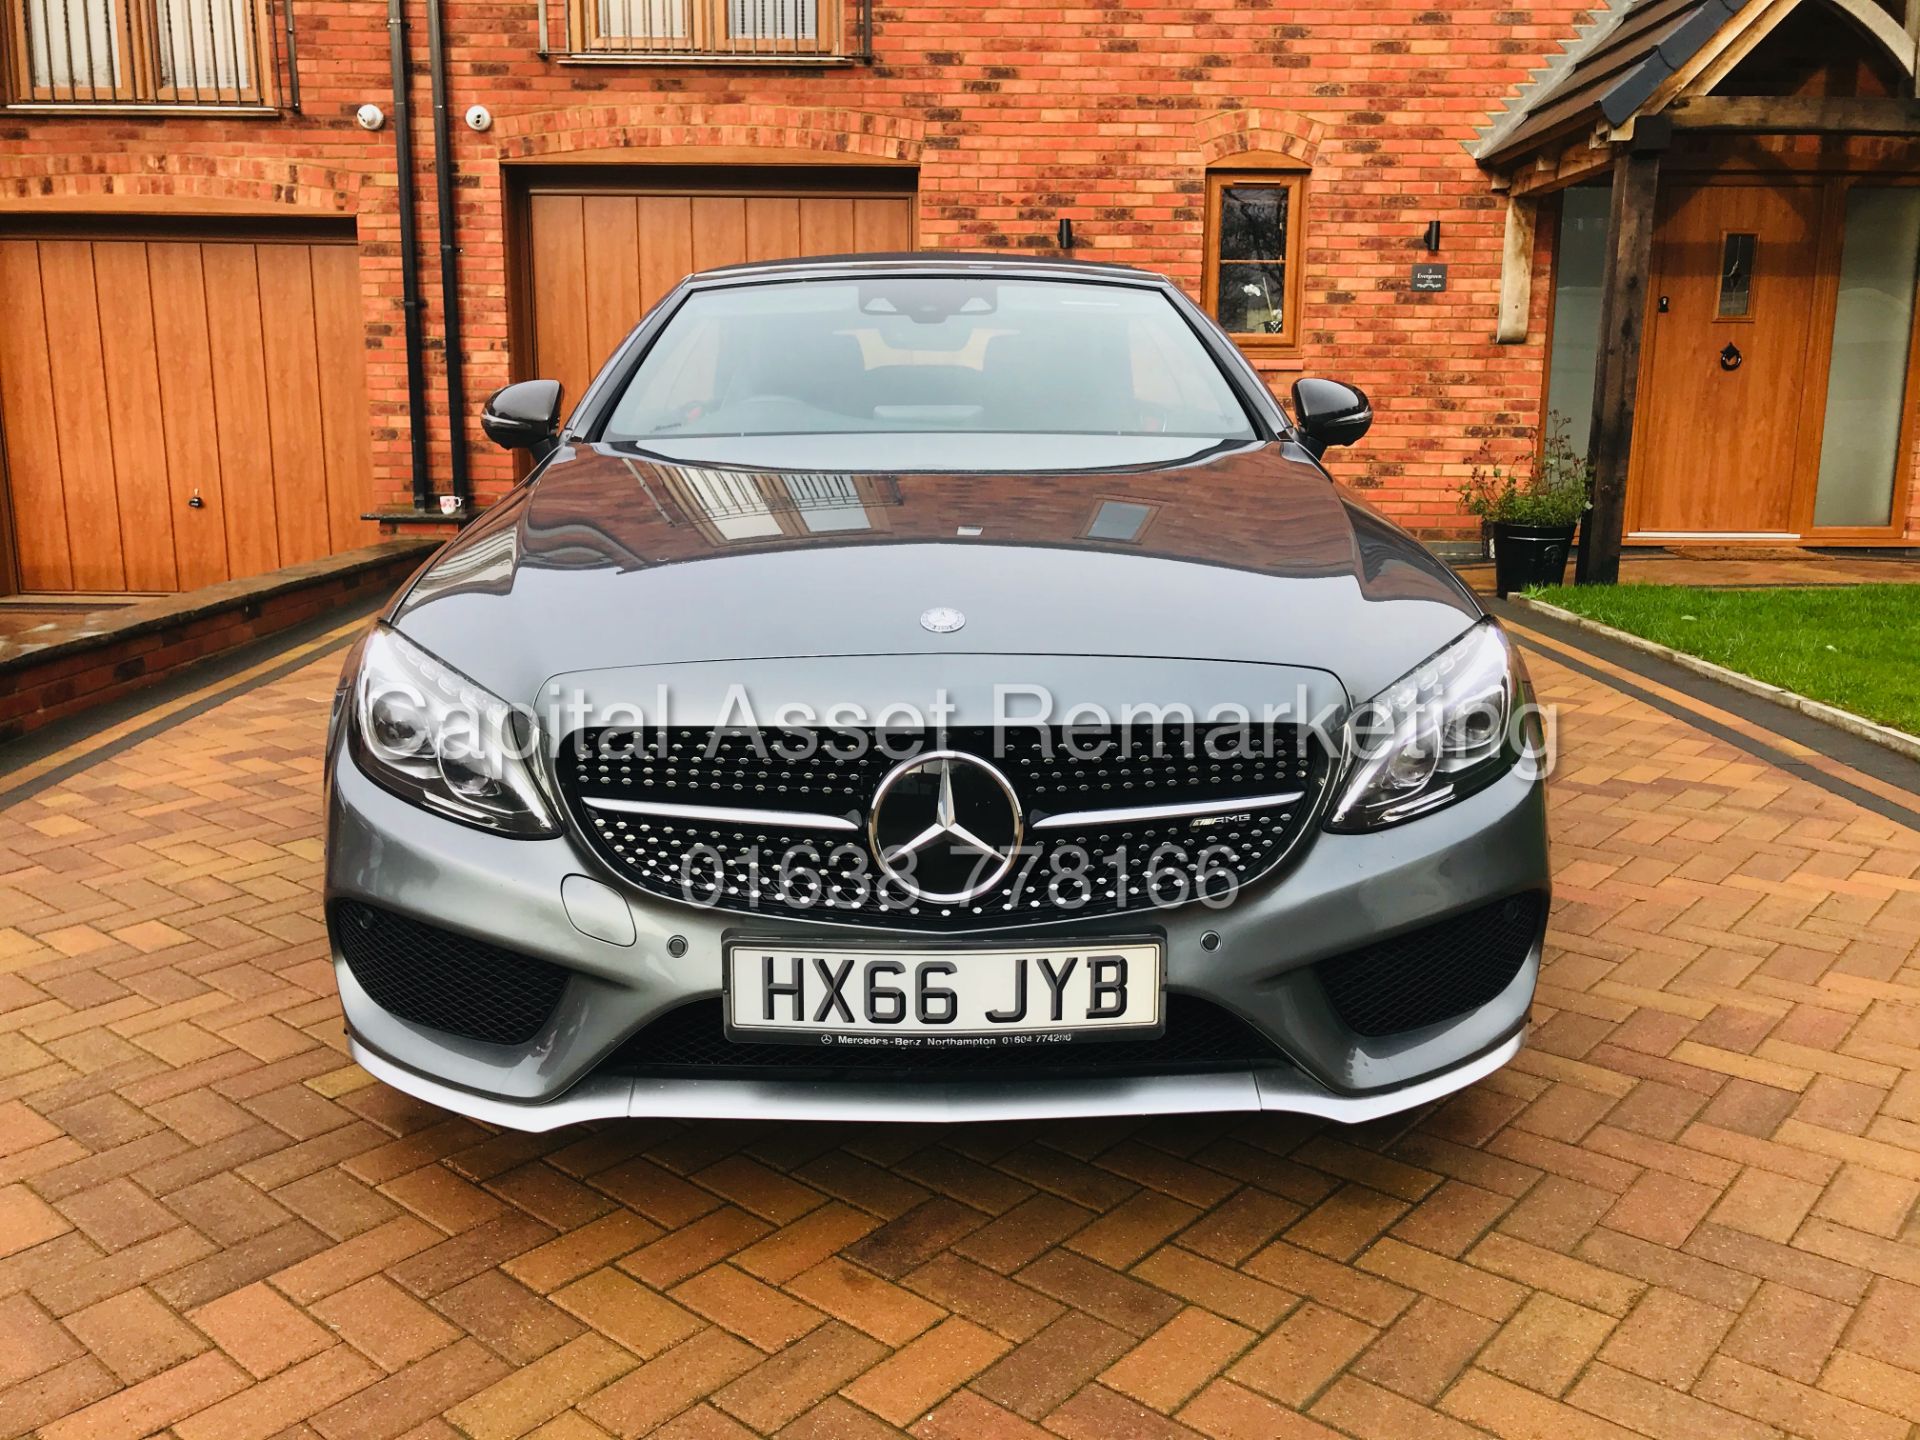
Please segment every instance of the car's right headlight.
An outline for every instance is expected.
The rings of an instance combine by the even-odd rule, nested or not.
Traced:
[[[414,803],[470,825],[517,837],[544,837],[559,833],[553,810],[530,764],[540,738],[530,716],[518,715],[507,703],[383,624],[366,637],[353,690],[349,742],[355,764],[375,782]]]
[[[1540,753],[1538,718],[1531,713],[1524,665],[1496,623],[1487,619],[1358,707],[1348,721],[1345,734],[1346,766],[1327,825],[1336,831],[1365,831],[1397,824],[1454,803],[1491,783],[1522,758]]]

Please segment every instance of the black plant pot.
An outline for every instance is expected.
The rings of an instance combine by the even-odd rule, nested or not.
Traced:
[[[1576,529],[1574,525],[1543,527],[1496,522],[1493,528],[1496,589],[1500,598],[1506,598],[1511,591],[1562,584]]]

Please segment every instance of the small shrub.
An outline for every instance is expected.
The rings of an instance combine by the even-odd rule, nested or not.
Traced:
[[[1590,503],[1593,479],[1592,465],[1574,449],[1568,437],[1566,418],[1555,414],[1550,420],[1540,452],[1522,468],[1508,468],[1493,461],[1490,447],[1483,447],[1460,493],[1463,507],[1478,518],[1494,523],[1542,527],[1575,526]]]

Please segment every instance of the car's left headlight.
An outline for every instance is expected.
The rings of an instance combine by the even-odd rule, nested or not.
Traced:
[[[1481,789],[1538,748],[1538,720],[1530,714],[1524,666],[1498,626],[1487,619],[1357,708],[1346,724],[1346,768],[1327,825],[1335,831],[1366,831],[1392,825],[1449,805]]]
[[[353,689],[349,742],[355,763],[373,780],[411,802],[479,828],[520,837],[550,837],[560,830],[531,763],[540,738],[531,716],[517,713],[504,701],[386,626],[379,626],[366,639]]]

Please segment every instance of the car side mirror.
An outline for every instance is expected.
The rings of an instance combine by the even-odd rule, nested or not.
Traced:
[[[1331,447],[1355,445],[1368,433],[1373,421],[1373,411],[1368,397],[1360,389],[1333,380],[1311,377],[1296,382],[1292,388],[1294,412],[1303,443],[1318,457]]]
[[[503,449],[527,449],[538,464],[556,448],[563,386],[556,380],[536,379],[511,384],[495,392],[485,404],[481,418],[482,428],[487,437]]]

